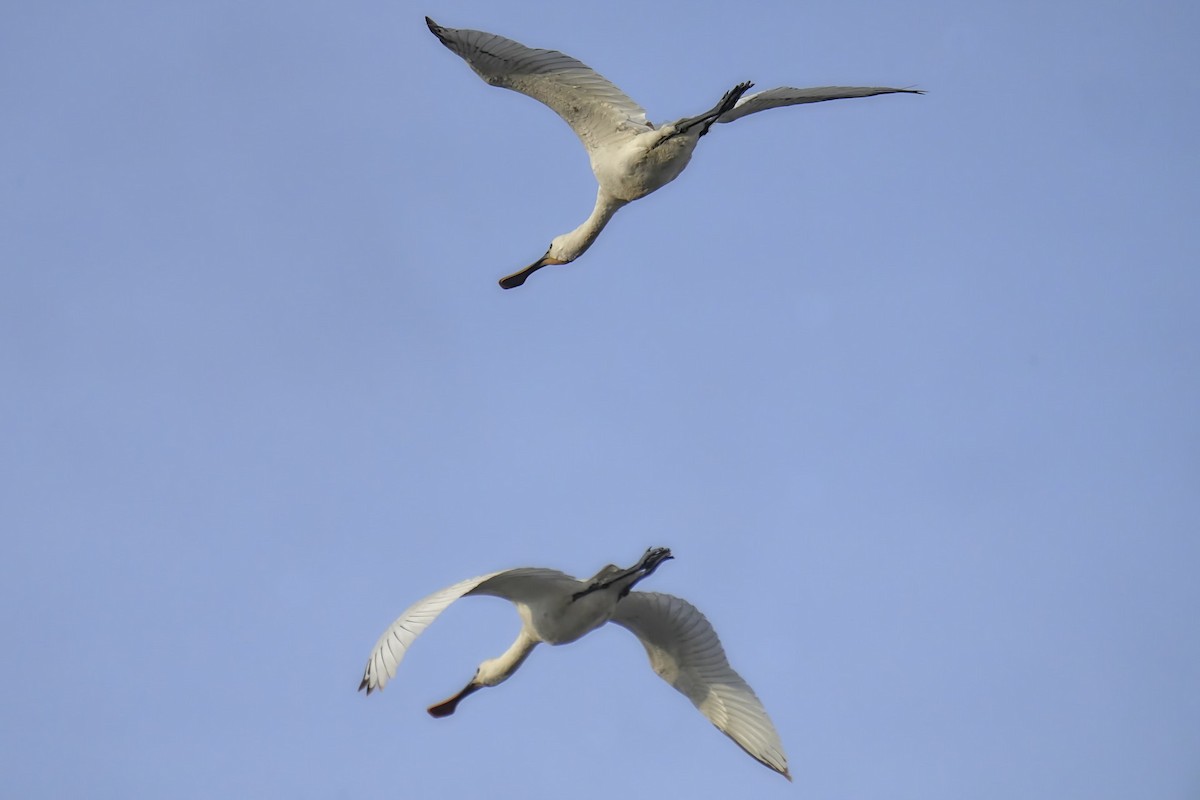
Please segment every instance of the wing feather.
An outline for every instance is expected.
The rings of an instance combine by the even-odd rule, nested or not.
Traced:
[[[828,86],[804,88],[780,87],[742,97],[733,108],[718,118],[716,122],[727,123],[756,112],[778,107],[840,99],[860,98],[891,93],[906,93],[923,94],[923,90],[904,89],[884,87],[861,87]]]
[[[388,627],[376,643],[368,660],[359,688],[368,694],[377,689],[383,689],[395,673],[409,646],[448,606],[461,597],[470,594],[496,596],[515,602],[528,602],[535,599],[542,593],[569,582],[572,589],[577,582],[574,578],[555,570],[535,568],[518,568],[486,574],[465,580],[433,593],[411,605]]]
[[[648,592],[631,592],[618,606],[612,621],[632,631],[643,643],[654,671],[684,695],[720,730],[761,763],[791,779],[780,738],[764,707],[752,689],[729,664],[716,632],[701,612],[685,600],[667,594]]]
[[[444,45],[461,57],[487,83],[520,92],[547,105],[569,124],[590,152],[611,143],[651,129],[644,109],[609,81],[580,61],[558,51],[530,48],[512,40],[493,34],[475,30],[444,28],[426,17],[428,26]]]

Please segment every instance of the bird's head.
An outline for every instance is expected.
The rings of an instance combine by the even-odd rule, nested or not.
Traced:
[[[555,237],[542,257],[525,269],[504,278],[500,282],[501,286],[506,289],[521,285],[533,272],[545,266],[571,263],[582,255],[589,249],[614,213],[630,201],[611,196],[602,187],[598,193],[596,206],[587,220],[574,230]]]
[[[473,677],[461,691],[448,699],[429,708],[428,713],[432,716],[439,718],[453,714],[462,700],[481,689],[495,686],[507,680],[532,650],[532,641],[519,639],[517,644],[522,646],[512,648],[501,657],[483,661],[477,668]]]
[[[496,686],[506,680],[514,670],[511,664],[503,664],[500,659],[489,659],[482,662],[478,667],[470,684],[478,688]]]
[[[542,259],[551,264],[565,264],[573,261],[583,254],[592,243],[592,239],[583,239],[575,232],[555,236]]]

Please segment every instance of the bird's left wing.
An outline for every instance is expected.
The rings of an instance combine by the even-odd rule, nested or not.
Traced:
[[[368,660],[359,689],[365,689],[368,694],[377,689],[382,689],[395,673],[409,646],[450,604],[467,594],[498,596],[516,602],[526,602],[551,585],[572,586],[575,582],[573,578],[555,570],[536,568],[517,568],[487,574],[465,580],[433,593],[411,605],[390,625],[376,643]]]
[[[743,96],[732,109],[721,115],[716,121],[722,123],[727,123],[756,112],[778,107],[840,99],[860,98],[891,93],[904,93],[925,94],[922,90],[881,87],[861,87],[827,86],[804,88],[780,87],[749,95]]]
[[[426,17],[427,26],[445,46],[460,56],[487,83],[521,92],[547,105],[570,125],[590,153],[616,138],[625,138],[651,129],[644,109],[608,80],[580,61],[558,51],[529,48],[515,41],[493,34],[475,30],[445,28]]]
[[[715,630],[700,611],[684,600],[667,594],[634,591],[620,602],[611,621],[632,631],[643,643],[655,672],[688,698],[720,730],[761,763],[791,779],[780,738],[764,707],[751,688],[729,664]]]

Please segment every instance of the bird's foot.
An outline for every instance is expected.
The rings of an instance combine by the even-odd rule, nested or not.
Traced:
[[[571,598],[573,602],[595,591],[605,589],[620,581],[632,576],[636,576],[632,582],[621,591],[620,597],[625,597],[635,584],[655,571],[662,562],[673,558],[669,548],[649,548],[637,565],[628,569],[607,573],[611,576],[603,580],[596,580],[586,588],[573,594]],[[614,566],[608,570],[617,570]]]

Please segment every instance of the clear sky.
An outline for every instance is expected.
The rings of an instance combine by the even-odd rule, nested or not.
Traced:
[[[0,660],[0,787],[8,797],[772,798],[1198,798],[1200,791],[1200,15],[1194,2],[877,2],[601,3],[226,2],[8,3],[0,27],[0,523],[4,658]],[[792,785],[747,758],[649,670],[637,640],[613,625],[570,647],[539,649],[508,684],[473,696],[447,721],[423,713],[509,644],[519,621],[502,600],[461,601],[416,643],[393,685],[368,699],[354,691],[374,639],[410,601],[470,575],[525,564],[589,575],[606,563],[631,564],[652,544],[676,553],[643,587],[685,596],[705,612],[775,719],[791,760]],[[590,212],[595,186],[579,142],[551,112],[525,97],[488,87],[424,28],[424,13],[449,26],[484,29],[582,58],[665,122],[707,109],[735,82],[920,86],[929,92],[769,111],[712,131],[679,181],[621,211],[586,256],[504,293],[495,280],[533,260]]]

